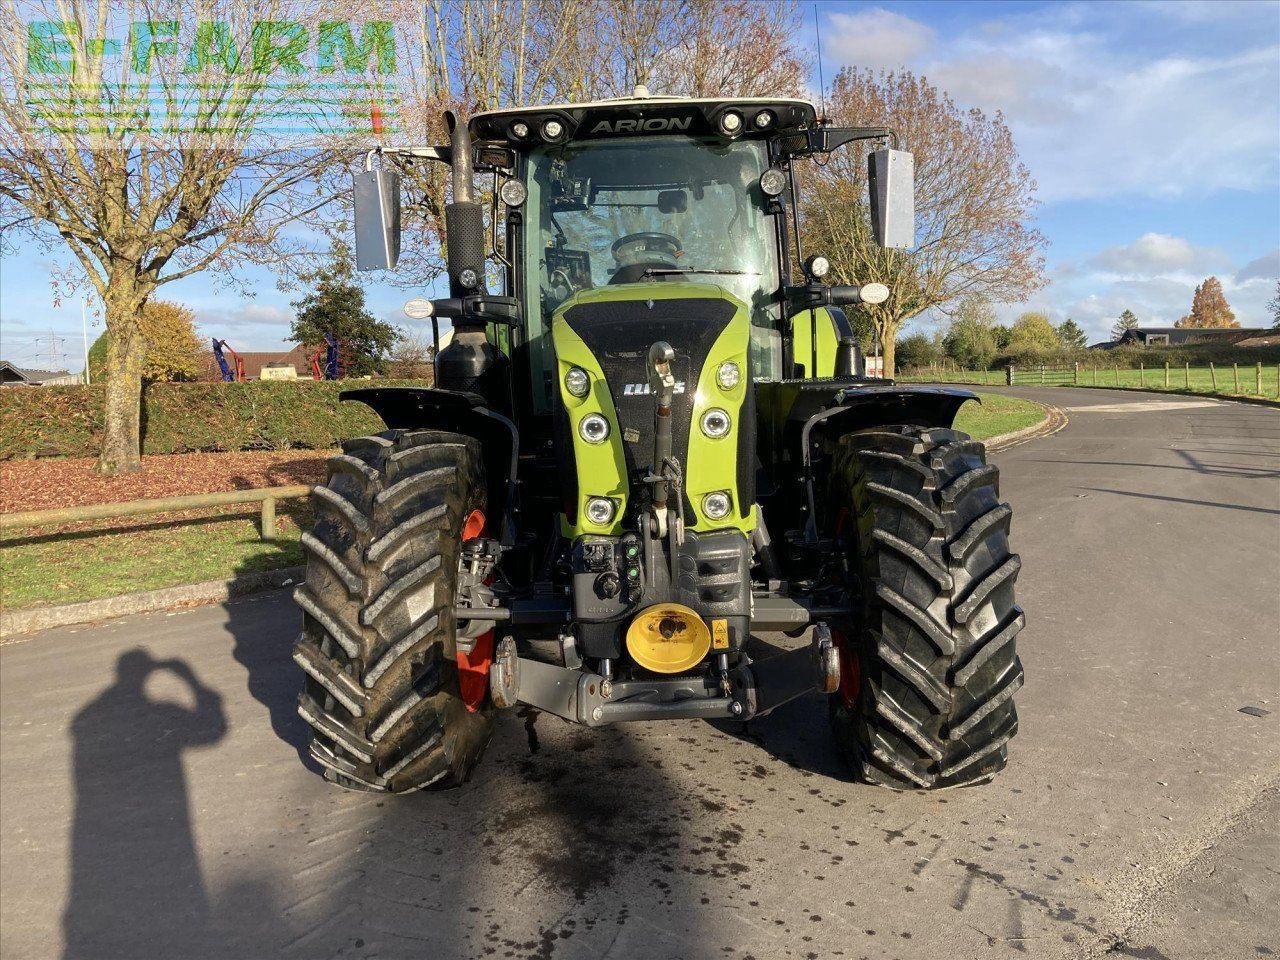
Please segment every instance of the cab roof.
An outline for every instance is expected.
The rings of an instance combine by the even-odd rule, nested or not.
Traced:
[[[644,135],[678,134],[724,136],[728,138],[773,136],[781,132],[800,132],[814,126],[818,120],[813,104],[803,99],[770,97],[713,98],[653,97],[639,87],[635,96],[577,104],[556,104],[489,111],[475,114],[469,122],[472,138],[478,142],[501,143],[521,150],[552,143]]]

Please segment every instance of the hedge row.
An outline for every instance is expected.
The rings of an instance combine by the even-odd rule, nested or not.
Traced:
[[[343,439],[383,429],[382,421],[364,404],[339,402],[338,393],[363,384],[357,382],[253,381],[244,383],[154,383],[144,387],[142,419],[143,453],[156,454],[203,451],[324,449],[336,446]],[[104,387],[0,388],[0,459],[48,456],[86,457],[98,454],[103,425]],[[428,385],[422,380],[377,380],[376,386]]]

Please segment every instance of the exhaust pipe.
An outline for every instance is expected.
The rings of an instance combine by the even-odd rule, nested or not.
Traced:
[[[475,199],[474,172],[468,124],[447,110],[444,115],[451,139],[452,201],[444,206],[446,252],[451,298],[465,298],[484,292],[486,259],[486,236],[482,204]],[[486,395],[486,375],[496,360],[496,351],[487,341],[485,325],[461,317],[454,320],[454,339],[437,357],[436,374],[441,387]]]
[[[482,204],[475,199],[473,160],[468,126],[451,111],[446,111],[445,120],[450,132],[453,200],[445,206],[445,220],[448,270],[451,284],[451,295],[455,297],[469,296],[483,291],[485,276],[485,230]]]

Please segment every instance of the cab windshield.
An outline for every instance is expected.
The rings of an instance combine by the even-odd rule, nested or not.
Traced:
[[[541,149],[530,154],[528,171],[530,230],[527,265],[530,295],[541,300],[529,314],[540,313],[545,329],[558,306],[580,289],[653,281],[686,280],[716,282],[750,305],[757,324],[773,325],[769,315],[779,283],[775,234],[758,181],[768,164],[764,143],[708,141],[687,137],[660,136],[572,144]]]

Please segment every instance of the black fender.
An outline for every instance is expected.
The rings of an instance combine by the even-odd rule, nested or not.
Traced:
[[[502,516],[501,540],[506,545],[513,543],[518,521],[518,497],[517,474],[519,443],[519,430],[509,418],[487,407],[484,398],[476,394],[435,388],[407,387],[370,387],[341,391],[340,400],[361,402],[373,409],[390,429],[428,429],[454,432],[476,438],[480,443],[485,461],[490,515]]]
[[[852,431],[896,424],[909,424],[930,427],[951,427],[961,406],[967,401],[980,399],[971,390],[931,385],[902,385],[877,379],[833,378],[818,380],[789,380],[757,383],[757,398],[761,408],[761,432],[770,447],[767,461],[777,470],[785,463],[801,464],[808,508],[806,539],[816,539],[816,502],[813,462],[814,450],[827,438],[835,438]]]

